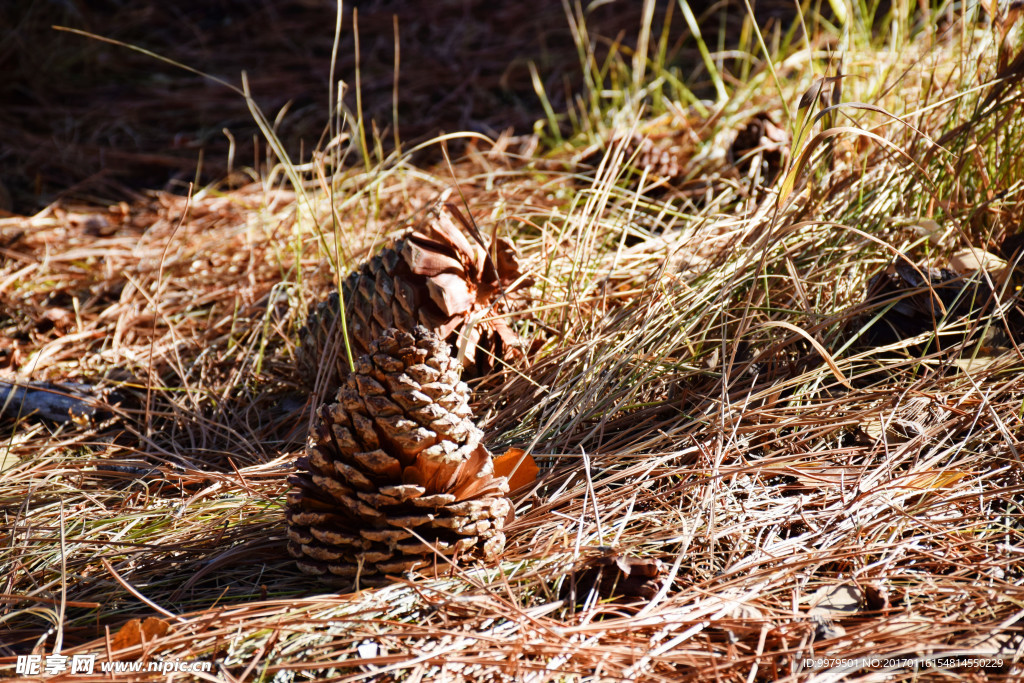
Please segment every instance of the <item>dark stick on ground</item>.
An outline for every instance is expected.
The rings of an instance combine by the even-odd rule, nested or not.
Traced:
[[[0,414],[12,417],[40,416],[46,419],[61,423],[73,421],[91,420],[97,414],[96,399],[89,385],[70,383],[60,385],[47,382],[12,383],[0,380]]]

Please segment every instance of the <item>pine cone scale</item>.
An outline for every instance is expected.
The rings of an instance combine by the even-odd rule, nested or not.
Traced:
[[[402,465],[398,459],[391,456],[382,450],[378,449],[373,451],[360,453],[357,453],[352,457],[363,467],[379,477],[386,479],[394,479],[401,476]]]

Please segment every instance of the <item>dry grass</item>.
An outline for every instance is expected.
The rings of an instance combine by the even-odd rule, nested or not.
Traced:
[[[223,680],[816,680],[909,678],[1012,680],[1022,675],[1024,357],[1015,347],[916,352],[926,337],[873,349],[859,336],[864,323],[883,311],[863,306],[868,280],[900,254],[936,266],[965,246],[994,250],[1024,222],[1021,32],[940,11],[882,48],[862,26],[842,40],[815,19],[807,43],[777,34],[773,77],[750,27],[721,75],[728,99],[696,102],[673,61],[683,21],[669,16],[665,33],[650,31],[648,63],[613,44],[591,60],[584,15],[571,10],[586,84],[530,136],[468,137],[451,170],[479,225],[513,236],[537,280],[530,311],[516,323],[536,343],[533,358],[477,383],[477,413],[494,450],[510,444],[529,449],[544,467],[536,486],[518,492],[506,557],[498,566],[448,566],[379,588],[338,595],[300,575],[284,550],[284,480],[302,446],[313,402],[294,366],[295,342],[308,305],[333,286],[332,260],[347,270],[454,182],[447,169],[381,151],[344,165],[332,152],[267,172],[243,188],[209,185],[187,197],[151,192],[109,207],[63,202],[33,216],[0,219],[0,362],[20,379],[85,380],[104,387],[109,414],[89,426],[6,419],[0,486],[0,670],[12,670],[15,653],[94,653],[107,659],[116,632],[130,619],[161,618],[170,629],[115,657],[210,660]],[[604,548],[665,561],[665,589],[648,602],[567,604],[562,590],[574,565]],[[793,139],[792,195],[777,165],[739,162],[733,140],[757,111],[767,111]],[[819,110],[795,106],[815,77],[837,72],[825,47],[838,41],[844,55],[842,103],[867,102],[816,118],[811,135],[796,135],[798,120]],[[631,134],[676,141],[678,173],[668,180],[636,166]],[[810,657],[916,659],[918,667],[812,671],[803,663]],[[1004,666],[942,671],[924,666],[925,658],[951,653],[998,656]],[[816,138],[829,125],[872,132],[874,139],[849,130]],[[356,119],[337,127],[360,145]],[[1014,275],[1004,299],[1019,307]]]

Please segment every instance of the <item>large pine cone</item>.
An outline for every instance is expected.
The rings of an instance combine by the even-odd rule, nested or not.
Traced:
[[[503,523],[512,510],[504,477],[494,477],[491,456],[481,443],[482,433],[472,422],[468,388],[460,379],[461,368],[451,356],[446,342],[422,327],[416,327],[412,334],[389,328],[356,363],[355,372],[348,375],[335,404],[323,406],[304,456],[297,463],[300,471],[289,479],[294,486],[288,495],[289,551],[305,573],[336,576],[367,583],[435,562],[435,550],[447,556],[473,550],[492,560],[504,549]]]
[[[520,346],[520,339],[502,319],[478,322],[473,318],[507,312],[516,300],[511,293],[533,283],[522,275],[513,246],[501,238],[489,250],[464,236],[472,227],[454,204],[444,203],[435,209],[426,225],[410,231],[354,271],[341,284],[346,308],[346,319],[353,356],[369,351],[372,342],[391,326],[407,332],[419,323],[457,348],[465,346],[464,365],[482,375],[492,368],[492,357],[507,357]],[[324,384],[330,396],[349,370],[342,332],[339,296],[336,292],[312,307],[301,337],[299,363],[311,387],[322,373],[327,373]]]

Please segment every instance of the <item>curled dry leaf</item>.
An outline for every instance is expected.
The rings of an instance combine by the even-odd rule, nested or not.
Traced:
[[[1010,272],[1007,262],[1002,258],[989,252],[978,249],[966,249],[954,253],[949,259],[950,268],[962,274],[969,274],[979,271],[987,272],[998,288],[1004,283]]]
[[[820,589],[811,597],[808,615],[815,625],[815,640],[821,640],[841,637],[847,634],[842,626],[835,623],[835,619],[842,619],[855,615],[861,611],[865,602],[864,593],[860,588],[852,584],[841,584],[833,586],[826,586]]]
[[[955,229],[951,226],[944,227],[931,218],[919,217],[919,218],[911,220],[905,224],[904,228],[913,234],[918,237],[925,237],[931,246],[939,248],[946,248],[955,237],[956,233]]]
[[[860,611],[864,601],[864,593],[858,586],[851,584],[841,584],[832,586],[826,586],[820,589],[811,597],[809,614],[826,614],[833,617],[850,616]]]
[[[727,633],[729,638],[734,640],[749,637],[757,637],[771,621],[762,610],[757,607],[752,600],[734,599],[724,595],[709,596],[701,608],[714,608],[717,602],[722,607],[712,617],[712,627],[719,629]]]

